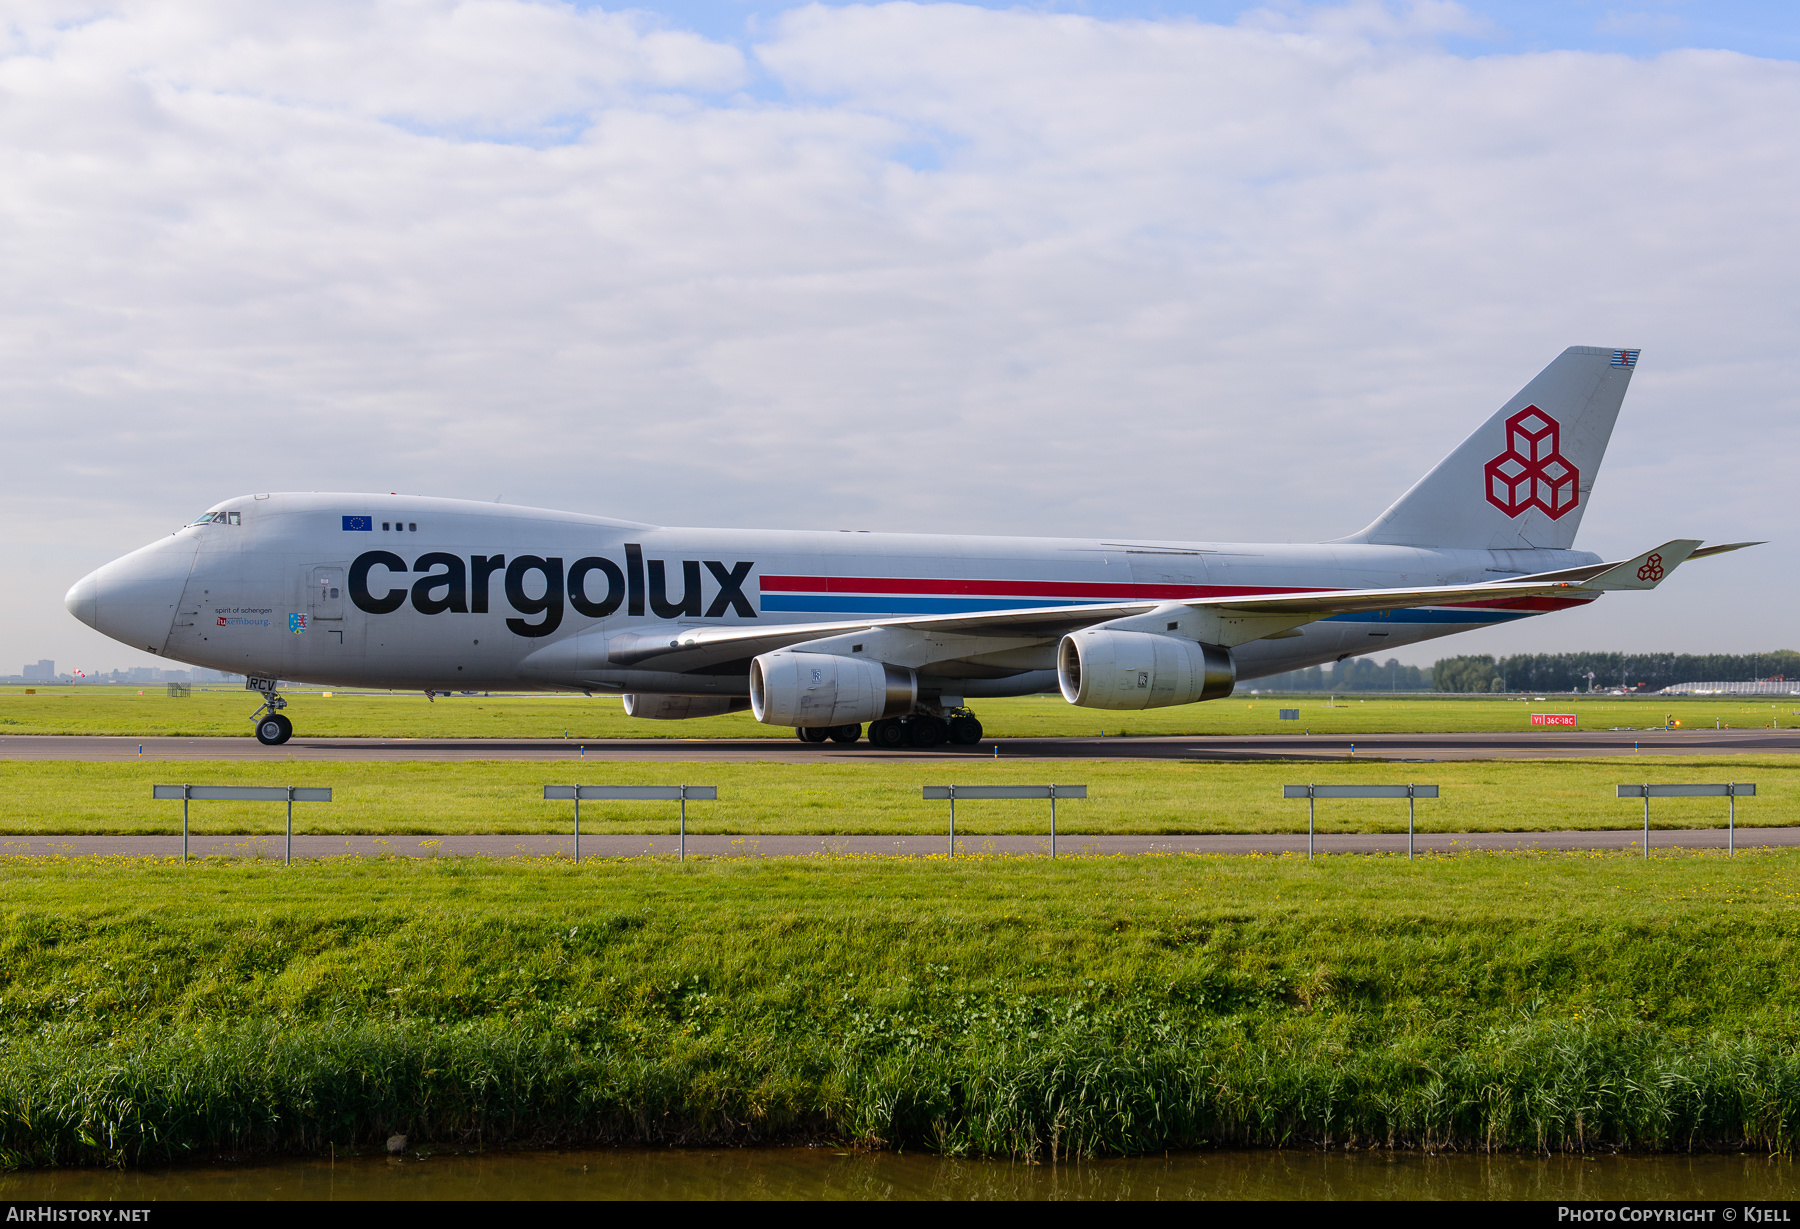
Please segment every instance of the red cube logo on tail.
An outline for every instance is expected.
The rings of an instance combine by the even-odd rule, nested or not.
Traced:
[[[1521,515],[1528,509],[1536,506],[1554,521],[1578,505],[1579,470],[1560,455],[1560,424],[1533,404],[1506,420],[1507,449],[1485,465],[1486,496],[1489,502],[1512,518]]]

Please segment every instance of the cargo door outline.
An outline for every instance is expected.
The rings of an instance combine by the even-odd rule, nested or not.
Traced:
[[[361,619],[348,617],[349,604],[346,600],[346,564],[325,564],[312,566],[307,575],[307,595],[308,635],[316,634],[318,647],[333,658],[343,655],[361,655],[364,649],[363,624]]]
[[[1208,582],[1206,552],[1188,548],[1147,546],[1118,548],[1134,585],[1180,586],[1205,586]]]

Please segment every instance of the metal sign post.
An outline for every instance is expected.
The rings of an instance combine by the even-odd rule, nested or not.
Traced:
[[[1438,798],[1439,787],[1433,784],[1375,785],[1283,785],[1283,799],[1307,799],[1309,804],[1308,819],[1308,859],[1314,856],[1316,800],[1322,798],[1370,799],[1403,798],[1408,799],[1408,860],[1414,857],[1415,800],[1419,798]]]
[[[922,787],[922,800],[948,800],[950,804],[950,856],[954,858],[955,848],[954,812],[956,799],[1049,799],[1051,809],[1050,820],[1051,858],[1056,858],[1056,834],[1055,811],[1057,798],[1087,798],[1087,785],[1045,785],[999,786],[962,786],[954,785]]]
[[[286,828],[284,863],[291,863],[293,827],[293,802],[328,802],[332,800],[332,789],[328,787],[277,787],[201,786],[185,785],[153,785],[153,799],[183,800],[183,864],[189,859],[189,803],[194,800],[233,801],[284,801],[286,805]]]
[[[1714,784],[1645,784],[1618,785],[1615,792],[1618,798],[1642,798],[1644,814],[1644,857],[1648,859],[1650,834],[1649,819],[1651,797],[1727,797],[1729,801],[1728,818],[1728,856],[1735,855],[1735,799],[1740,796],[1751,797],[1756,795],[1755,783],[1732,783]]]
[[[545,785],[543,791],[544,800],[573,800],[576,808],[576,860],[579,861],[579,806],[581,801],[678,801],[680,805],[678,827],[678,859],[685,861],[685,807],[688,800],[717,800],[717,786],[615,786]]]

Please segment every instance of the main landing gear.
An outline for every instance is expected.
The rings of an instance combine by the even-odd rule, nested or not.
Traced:
[[[981,723],[967,709],[951,709],[944,718],[928,713],[917,713],[906,717],[878,720],[868,725],[867,736],[873,746],[884,749],[930,748],[945,744],[964,746],[978,744],[984,735]],[[834,727],[802,727],[797,730],[798,739],[807,743],[821,743],[830,740],[845,744],[856,743],[864,731],[858,724]]]
[[[284,744],[291,738],[293,731],[292,722],[279,711],[288,705],[284,698],[274,693],[268,693],[262,706],[253,719],[256,737],[262,745],[273,746]]]

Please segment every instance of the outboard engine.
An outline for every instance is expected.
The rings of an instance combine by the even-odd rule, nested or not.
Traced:
[[[834,727],[912,714],[919,693],[916,672],[865,658],[781,650],[753,658],[750,669],[751,708],[757,721],[767,724],[800,727]]]
[[[1058,649],[1057,674],[1061,693],[1070,704],[1088,707],[1131,710],[1186,704],[1229,696],[1235,687],[1235,665],[1230,649],[1162,634],[1118,630],[1101,627],[1065,635]]]

